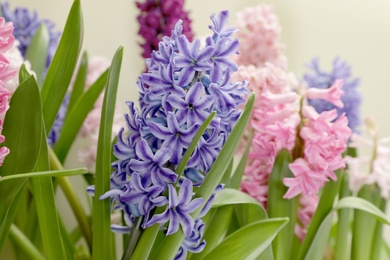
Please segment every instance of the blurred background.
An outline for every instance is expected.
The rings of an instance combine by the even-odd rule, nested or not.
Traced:
[[[242,0],[187,0],[186,7],[192,20],[192,28],[196,37],[202,37],[209,34],[210,14],[225,10],[230,10],[230,24],[235,25],[236,13],[249,6],[255,6],[261,3],[272,4],[282,28],[282,42],[286,45],[285,54],[288,59],[288,70],[293,72],[298,79],[302,79],[306,65],[315,57],[319,57],[321,66],[324,70],[329,71],[334,58],[338,56],[351,65],[353,76],[361,79],[360,91],[363,96],[362,116],[371,115],[376,119],[380,137],[390,135],[389,105],[390,101],[389,63],[390,59],[390,1],[382,0],[371,1],[365,0],[342,0],[314,1],[306,0],[284,1],[280,0],[268,1]],[[137,33],[139,26],[136,19],[139,10],[135,7],[135,1],[125,0],[106,1],[98,0],[81,0],[84,14],[84,40],[83,49],[88,51],[89,56],[104,56],[111,59],[118,47],[123,44],[125,50],[117,102],[121,105],[123,113],[127,111],[125,100],[137,101],[138,97],[136,86],[137,77],[143,72],[145,65],[141,57],[140,38]],[[39,17],[49,19],[55,22],[58,31],[63,29],[72,0],[12,0],[9,2],[11,9],[20,6],[27,7],[38,12]],[[71,152],[67,164],[77,165],[76,154]],[[63,213],[70,211],[65,201],[60,208]],[[70,225],[74,225],[73,216],[68,219]],[[63,200],[61,193],[58,200]]]
[[[337,55],[352,65],[352,74],[361,79],[360,89],[363,96],[363,102],[362,111],[363,115],[373,115],[377,122],[380,136],[384,136],[390,134],[390,123],[386,106],[389,102],[390,94],[389,78],[390,44],[390,2],[385,0],[370,1],[366,0],[342,0],[314,1],[306,0],[284,1],[280,0],[268,1],[242,0],[187,0],[186,7],[192,20],[192,27],[197,38],[209,34],[210,14],[226,9],[230,11],[230,23],[234,25],[237,12],[248,6],[254,6],[262,2],[274,5],[276,14],[279,19],[282,29],[282,40],[286,46],[285,53],[288,59],[288,67],[300,80],[303,76],[306,65],[312,58],[318,57],[323,68],[329,70],[333,60]],[[125,100],[137,101],[136,82],[138,75],[144,70],[144,63],[140,55],[141,49],[138,45],[140,38],[137,34],[138,26],[136,19],[138,11],[135,6],[135,1],[123,0],[116,0],[111,2],[99,0],[81,0],[84,14],[84,50],[88,51],[90,56],[99,55],[111,58],[119,45],[123,45],[125,49],[118,99],[119,103],[126,112]],[[62,31],[72,0],[34,0],[10,0],[10,7],[23,6],[37,10],[40,17],[51,19],[57,23],[57,28]]]

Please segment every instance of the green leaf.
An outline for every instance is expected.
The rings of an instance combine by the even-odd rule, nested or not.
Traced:
[[[276,218],[274,219],[270,219],[258,221],[244,227],[233,233],[212,250],[209,254],[205,256],[204,260],[221,259],[227,260],[234,259],[254,259],[260,255],[270,244],[282,227],[288,223],[288,218]]]
[[[335,260],[341,260],[350,259],[350,248],[349,241],[348,237],[350,236],[350,223],[351,209],[340,209],[338,211],[337,234],[337,242],[335,246]],[[351,192],[350,193],[349,187],[348,174],[344,173],[339,177],[342,178],[340,188],[339,197],[340,199],[345,197],[350,196]]]
[[[71,93],[69,102],[68,107],[68,111],[71,111],[73,107],[79,99],[82,94],[84,91],[87,76],[88,68],[88,56],[87,52],[84,52],[80,62],[79,67],[75,81],[73,85],[73,89]]]
[[[360,210],[371,215],[381,222],[386,224],[390,224],[390,216],[388,216],[384,213],[372,203],[364,199],[356,197],[345,197],[336,203],[334,207],[323,220],[320,224],[313,238],[312,242],[309,246],[308,250],[303,259],[311,260],[312,259],[321,259],[328,240],[328,239],[332,224],[332,219],[334,215],[334,211],[338,210],[343,209],[351,208]],[[362,254],[366,254],[370,255],[371,251],[366,252],[368,253],[362,252]],[[357,259],[356,256],[350,259]],[[370,257],[364,259],[371,259]],[[360,256],[357,257],[360,259]]]
[[[253,134],[253,131],[251,130],[247,139],[247,142],[246,147],[244,153],[241,158],[239,162],[232,177],[228,187],[230,188],[239,189],[244,172],[246,165],[249,153],[251,146]]]
[[[372,215],[379,221],[385,224],[390,225],[390,216],[387,215],[372,203],[364,199],[357,197],[346,197],[342,199],[335,205],[334,210],[345,208],[351,208],[363,211]]]
[[[331,181],[326,184],[322,191],[322,195],[321,195],[317,209],[312,219],[311,223],[309,227],[306,235],[299,251],[298,258],[296,259],[303,259],[307,253],[318,230],[320,226],[323,221],[332,210],[335,198],[339,191],[340,183],[340,170],[336,171],[337,181]]]
[[[21,178],[36,177],[50,177],[71,176],[85,174],[89,171],[85,168],[76,168],[78,169],[62,170],[57,170],[43,171],[26,173],[16,174],[3,177],[0,176],[0,182],[6,181],[9,180]]]
[[[39,27],[35,34],[32,38],[27,48],[26,53],[26,60],[30,61],[31,65],[31,69],[36,73],[36,79],[39,87],[41,86],[43,75],[45,71],[46,67],[47,58],[49,43],[49,33],[47,28],[44,22],[41,22]]]
[[[56,207],[54,191],[52,179],[51,177],[41,177],[39,178],[31,178],[32,188],[35,200],[39,224],[45,253],[47,259],[66,259],[66,252],[63,244],[58,215]],[[41,129],[41,147],[38,159],[34,169],[34,171],[45,171],[50,170],[48,151],[48,147],[46,139],[46,132],[42,121]],[[36,93],[39,93],[38,86],[34,79],[33,87],[36,89]],[[35,101],[41,103],[39,98]]]
[[[62,36],[52,62],[49,68],[43,84],[41,92],[43,111],[43,115],[45,123],[45,128],[48,132],[50,130],[69,86],[77,61],[79,53],[81,49],[83,36],[83,27],[82,14],[80,0],[75,0],[70,10]]]
[[[330,232],[332,224],[333,214],[334,216],[333,212],[330,212],[324,219],[320,225],[315,235],[304,259],[307,260],[318,259],[322,259],[326,247]]]
[[[26,66],[24,63],[21,65],[21,69],[20,67],[18,78],[19,76],[19,82],[21,83],[25,80],[30,76],[30,74],[27,70]]]
[[[107,87],[105,91],[101,119],[100,124],[98,146],[96,166],[96,170],[95,191],[93,207],[93,259],[110,259],[111,255],[110,248],[111,243],[110,216],[110,199],[102,200],[98,198],[110,189],[110,175],[112,171],[111,164],[111,158],[112,148],[111,143],[113,119],[115,108],[115,103],[119,80],[120,71],[123,54],[123,47],[119,47],[115,54],[108,74]]]
[[[39,92],[33,87],[34,81],[33,75],[21,83],[11,98],[10,107],[5,117],[2,133],[6,138],[2,145],[10,148],[10,153],[5,159],[2,167],[0,167],[0,176],[8,176],[14,174],[26,172],[31,172],[34,168],[39,154],[41,143],[41,127],[42,123],[41,106],[39,96]],[[9,232],[10,227],[15,215],[26,180],[24,179],[19,179],[0,184],[0,195],[2,202],[0,205],[0,252],[3,247]]]
[[[233,205],[229,205],[218,208],[215,213],[209,227],[204,234],[203,239],[207,241],[204,249],[200,253],[192,255],[194,256],[191,259],[197,260],[195,259],[201,259],[211,251],[225,235],[230,225],[231,217],[233,210]]]
[[[95,102],[101,93],[105,86],[107,81],[108,74],[108,70],[103,73],[89,89],[81,95],[73,107],[73,109],[69,110],[64,122],[59,138],[54,146],[54,150],[57,156],[61,163],[65,163],[64,162],[73,142],[76,138],[79,131],[82,126],[85,119],[94,106]]]
[[[374,237],[375,228],[377,221],[372,215],[365,211],[356,211],[355,209],[354,214],[352,232],[351,255],[351,259],[361,260],[366,259],[370,259],[371,253]],[[361,205],[366,204],[369,209],[370,207],[369,203],[377,203],[378,198],[380,198],[379,191],[375,189],[375,187],[371,185],[366,185],[359,191],[358,195],[363,201]],[[372,210],[373,209],[377,208],[373,205],[371,205]],[[386,217],[385,215],[382,217]]]
[[[20,249],[30,258],[28,259],[37,260],[43,260],[44,258],[37,248],[34,245],[16,225],[12,224],[10,230],[10,238],[18,245],[18,249]]]
[[[264,216],[268,215],[267,214],[265,210],[262,206],[257,200],[245,193],[235,189],[226,188],[216,194],[215,198],[213,202],[212,207],[215,208],[228,205],[241,204],[252,204],[257,206],[264,212]]]
[[[291,250],[293,235],[294,237],[295,220],[297,213],[294,209],[294,199],[287,199],[283,198],[288,189],[283,183],[283,179],[287,177],[293,177],[293,175],[289,168],[289,164],[292,162],[292,158],[288,150],[284,149],[278,154],[275,160],[274,165],[269,177],[268,186],[268,214],[269,218],[282,217],[288,217],[290,221],[278,234],[272,244],[273,252],[275,259],[280,260],[288,259],[291,254]]]
[[[246,125],[249,120],[254,103],[254,94],[251,94],[241,115],[229,136],[205,179],[203,183],[194,196],[195,198],[200,197],[204,198],[204,203],[206,203],[215,190],[216,186],[220,183],[223,174],[229,166],[228,162],[233,158],[235,150],[245,129]],[[173,259],[181,245],[184,239],[184,234],[180,228],[179,231],[167,237],[160,248],[159,252],[157,254],[163,259]],[[201,205],[197,210],[192,213],[191,215],[195,220],[203,207]]]
[[[371,255],[370,258],[373,259],[380,259],[381,249],[381,243],[383,239],[383,224],[377,221],[374,233],[374,235],[372,243]],[[387,211],[386,210],[387,202],[384,198],[380,197],[378,199],[379,209],[383,212]]]

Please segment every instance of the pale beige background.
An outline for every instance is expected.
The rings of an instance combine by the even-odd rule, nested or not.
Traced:
[[[304,64],[316,56],[320,57],[323,65],[328,67],[335,56],[339,55],[353,65],[353,73],[362,79],[361,90],[364,96],[363,113],[372,115],[377,119],[380,135],[390,135],[390,124],[387,113],[390,95],[389,69],[390,53],[390,1],[384,0],[333,0],[321,1],[299,0],[292,1],[282,0],[264,1],[275,5],[275,11],[279,18],[283,29],[282,34],[283,41],[287,46],[286,53],[289,59],[289,67],[298,77],[302,76]],[[91,55],[103,55],[111,58],[119,45],[124,45],[125,49],[118,101],[123,105],[125,100],[136,100],[135,84],[138,74],[142,71],[143,63],[139,55],[140,49],[137,44],[139,40],[137,33],[138,25],[136,21],[137,10],[133,1],[123,0],[104,1],[100,0],[82,0],[84,15],[85,28],[84,49],[88,50]],[[193,29],[197,35],[204,35],[208,33],[209,15],[213,12],[217,12],[223,9],[231,10],[231,23],[235,18],[235,13],[246,6],[253,6],[261,2],[253,0],[188,0],[186,6],[193,20]],[[11,0],[11,6],[23,5],[37,9],[41,17],[47,17],[57,22],[58,28],[62,28],[72,1],[68,0]]]
[[[263,1],[274,4],[276,13],[282,26],[282,41],[287,45],[286,54],[289,60],[289,69],[296,73],[297,77],[301,78],[306,63],[316,56],[320,57],[323,65],[328,68],[334,57],[338,55],[353,65],[353,74],[361,78],[361,91],[364,96],[362,113],[374,115],[378,123],[380,135],[390,135],[389,111],[390,107],[390,65],[390,1],[384,0],[325,0],[321,1],[303,0],[286,1],[288,0]],[[88,50],[90,55],[102,55],[111,58],[119,45],[123,45],[125,49],[118,99],[124,110],[126,100],[137,101],[136,84],[137,77],[144,67],[140,54],[140,49],[137,44],[140,39],[137,34],[138,26],[136,20],[137,10],[133,1],[127,0],[82,0],[84,15],[84,49]],[[190,15],[193,20],[193,29],[198,36],[208,34],[209,14],[225,9],[231,10],[231,23],[234,22],[236,12],[247,6],[254,6],[261,2],[253,0],[189,0],[186,4],[187,9],[191,11]],[[62,29],[72,2],[71,0],[10,0],[12,6],[25,6],[38,9],[40,17],[45,17],[57,22],[57,28]],[[69,219],[73,218],[66,207],[67,203],[62,203],[61,211],[69,213]]]

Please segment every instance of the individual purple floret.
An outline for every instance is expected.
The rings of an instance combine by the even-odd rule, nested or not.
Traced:
[[[25,57],[27,48],[29,45],[32,38],[35,34],[39,27],[42,22],[45,23],[49,33],[49,42],[47,58],[46,63],[46,67],[48,68],[53,58],[58,45],[59,40],[62,32],[55,30],[55,24],[51,21],[47,19],[40,19],[36,11],[35,10],[31,12],[29,9],[20,7],[16,8],[13,12],[9,7],[9,3],[7,2],[5,3],[1,3],[2,16],[4,17],[6,21],[10,21],[13,22],[14,28],[14,36],[20,43],[18,47],[24,57]]]
[[[140,11],[140,13],[137,18],[140,25],[138,33],[145,40],[140,45],[143,49],[142,57],[147,58],[151,57],[152,50],[158,50],[158,45],[164,35],[170,35],[170,34],[178,20],[182,20],[184,26],[182,32],[191,42],[193,35],[191,28],[191,21],[188,15],[188,12],[184,10],[184,0],[147,0],[143,2],[139,1],[136,4]]]
[[[345,113],[349,121],[348,125],[354,133],[359,133],[359,126],[361,125],[360,110],[362,99],[361,95],[358,89],[359,79],[355,78],[352,78],[351,69],[347,63],[336,57],[333,62],[333,67],[331,72],[326,72],[321,70],[319,64],[319,59],[315,58],[310,64],[306,65],[309,70],[304,76],[304,80],[307,84],[309,88],[318,88],[322,89],[330,87],[336,79],[342,79],[344,83],[342,89],[344,93],[341,98],[345,108],[339,108],[325,100],[319,99],[313,99],[309,100],[309,104],[315,108],[318,113],[329,110],[336,109],[339,116],[343,113]]]
[[[111,198],[113,209],[123,210],[128,227],[134,226],[127,221],[141,217],[141,228],[158,223],[168,226],[167,236],[181,228],[187,238],[178,254],[184,255],[187,251],[198,252],[203,249],[205,243],[201,241],[203,227],[197,219],[193,219],[189,214],[199,207],[203,208],[199,217],[203,217],[210,208],[213,198],[206,201],[202,198],[193,198],[195,193],[209,172],[239,116],[247,94],[246,82],[231,82],[230,75],[237,70],[237,65],[228,59],[237,52],[238,42],[231,38],[233,28],[227,28],[228,11],[223,11],[218,16],[213,14],[213,35],[206,39],[205,47],[201,48],[199,39],[191,43],[183,33],[183,22],[178,21],[170,37],[164,36],[157,49],[146,62],[148,70],[139,77],[137,85],[140,96],[138,110],[132,102],[128,102],[129,114],[125,116],[128,132],[123,129],[119,132],[118,140],[114,147],[114,155],[119,159],[112,164],[114,171],[111,176],[111,190],[100,198]],[[177,167],[203,122],[215,110],[216,115],[201,137],[180,178],[175,172]],[[169,204],[164,213],[153,215],[155,208],[164,206]],[[112,229],[124,232],[129,228],[121,228],[116,225]],[[180,186],[179,199],[176,193]],[[220,190],[222,185],[215,190]]]
[[[166,234],[169,235],[177,232],[180,224],[186,237],[191,236],[195,223],[193,218],[189,215],[203,204],[203,198],[198,198],[192,199],[193,187],[193,183],[189,180],[184,180],[181,186],[179,192],[178,196],[175,189],[172,185],[168,184],[169,195],[168,199],[163,196],[164,200],[159,201],[159,206],[168,205],[167,209],[163,213],[155,215],[146,223],[146,227],[148,227],[158,223],[164,224],[170,222]]]

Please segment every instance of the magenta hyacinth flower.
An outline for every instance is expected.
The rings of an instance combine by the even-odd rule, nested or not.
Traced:
[[[163,36],[168,36],[174,28],[178,20],[183,20],[183,28],[182,32],[190,42],[193,38],[193,34],[191,28],[191,20],[189,17],[188,12],[184,10],[184,0],[166,0],[162,1],[158,0],[147,0],[143,2],[139,1],[135,3],[140,11],[140,13],[137,18],[140,25],[138,33],[144,40],[140,45],[143,49],[142,57],[146,58],[150,58],[153,50],[157,50],[159,47],[159,43]]]

